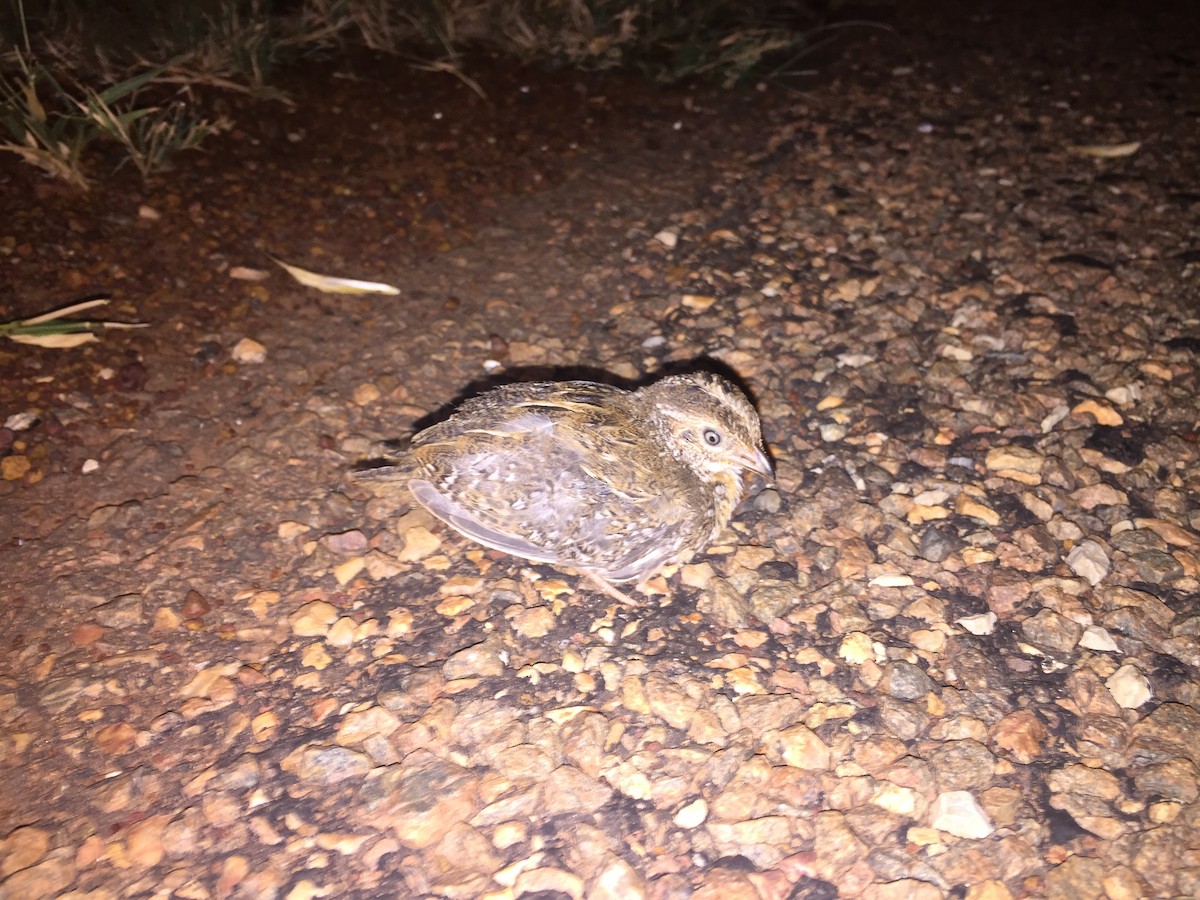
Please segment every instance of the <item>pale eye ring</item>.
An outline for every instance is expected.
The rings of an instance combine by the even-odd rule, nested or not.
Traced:
[[[710,428],[703,430],[703,438],[706,444],[711,447],[716,447],[720,445],[722,441],[722,435],[717,430]]]

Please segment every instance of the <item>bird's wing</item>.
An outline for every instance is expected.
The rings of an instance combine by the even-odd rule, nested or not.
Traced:
[[[409,484],[415,498],[433,514],[480,544],[532,560],[593,570],[615,581],[630,580],[658,567],[676,553],[675,533],[689,524],[689,510],[644,467],[645,444],[624,437],[611,425],[579,409],[589,398],[545,397],[509,406],[486,422],[476,415],[455,441],[452,452],[439,453],[437,446],[427,445],[427,463]]]
[[[625,392],[599,385],[587,385],[588,390],[579,390],[569,382],[544,397],[525,400],[519,404],[522,419],[529,415],[544,417],[549,427],[535,429],[534,439],[553,457],[577,469],[580,478],[605,488],[631,504],[654,503],[662,500],[663,488],[659,460],[646,457],[654,443],[627,411],[617,412],[622,406],[613,397],[626,398]]]
[[[516,535],[485,524],[482,519],[491,517],[474,510],[469,510],[426,480],[415,479],[408,484],[416,500],[432,514],[464,535],[485,546],[531,560],[550,563],[557,562],[557,555]]]

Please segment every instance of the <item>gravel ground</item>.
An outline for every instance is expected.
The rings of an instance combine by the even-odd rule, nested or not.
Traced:
[[[400,264],[345,246],[345,258],[404,287],[403,297],[328,301],[275,281],[270,294],[289,311],[186,341],[184,357],[208,353],[206,377],[169,384],[150,361],[152,402],[121,418],[80,390],[36,410],[53,443],[9,427],[3,473],[6,650],[0,672],[0,897],[973,898],[1200,897],[1200,191],[1200,67],[1184,7],[1102,11],[1075,22],[1030,5],[961,19],[919,5],[840,65],[837,78],[803,95],[770,88],[749,98],[661,94],[570,155],[553,187],[501,202],[488,225],[446,252]],[[739,373],[756,397],[778,478],[754,492],[711,552],[651,583],[639,608],[620,607],[576,577],[472,546],[396,493],[376,496],[345,478],[355,463],[473,389],[496,381],[597,372],[633,380],[705,357]],[[1111,157],[1095,151],[1137,141],[1138,149]]]

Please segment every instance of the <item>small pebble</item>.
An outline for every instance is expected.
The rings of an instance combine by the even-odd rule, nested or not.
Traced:
[[[1113,697],[1121,708],[1135,709],[1143,705],[1151,699],[1152,693],[1149,682],[1136,666],[1127,664],[1120,667],[1107,679],[1105,683]]]
[[[266,361],[267,352],[266,347],[257,341],[247,337],[242,339],[236,344],[231,352],[231,358],[236,362],[243,364],[260,364]]]
[[[1109,572],[1110,566],[1109,558],[1103,547],[1094,541],[1088,540],[1080,543],[1071,550],[1067,557],[1067,564],[1075,574],[1084,578],[1093,586],[1099,584]]]
[[[940,793],[930,807],[930,824],[937,830],[946,832],[960,838],[978,840],[988,837],[995,829],[989,817],[972,794],[964,790]]]

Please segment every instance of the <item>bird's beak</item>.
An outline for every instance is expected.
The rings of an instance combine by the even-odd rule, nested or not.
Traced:
[[[752,453],[746,453],[741,456],[739,460],[746,469],[756,472],[769,480],[773,479],[774,473],[773,464],[761,448],[755,448]]]

